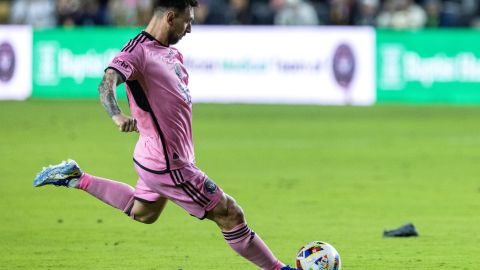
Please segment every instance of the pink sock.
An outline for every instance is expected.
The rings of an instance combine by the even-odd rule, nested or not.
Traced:
[[[128,215],[130,215],[130,212],[133,206],[134,198],[134,188],[124,183],[102,178],[89,175],[84,173],[80,179],[78,183],[77,188],[85,191],[89,193],[100,200],[122,211]]]
[[[283,265],[272,253],[260,237],[254,232],[244,223],[243,223],[228,231],[223,231],[224,238],[227,242],[237,253],[250,261],[259,267],[264,270],[276,270],[280,269]]]

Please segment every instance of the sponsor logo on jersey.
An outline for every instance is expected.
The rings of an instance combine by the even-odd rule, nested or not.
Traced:
[[[117,58],[113,60],[113,63],[120,66],[125,69],[128,69],[129,67],[129,65],[124,61],[120,59]]]

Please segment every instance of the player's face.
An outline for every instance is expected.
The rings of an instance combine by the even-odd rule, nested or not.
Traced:
[[[191,29],[194,18],[194,11],[192,7],[189,7],[182,12],[177,13],[173,21],[170,33],[169,34],[169,44],[175,44],[179,42],[181,38],[183,38],[186,34],[191,32]]]

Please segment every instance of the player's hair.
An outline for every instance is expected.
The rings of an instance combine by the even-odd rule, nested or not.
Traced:
[[[198,5],[198,1],[196,0],[155,0],[153,6],[154,10],[163,9],[170,9],[172,8],[177,10],[178,11],[182,11],[186,9],[188,7],[197,7]]]

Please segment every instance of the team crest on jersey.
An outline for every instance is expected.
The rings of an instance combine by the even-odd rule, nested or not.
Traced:
[[[214,194],[217,190],[217,186],[211,179],[207,178],[207,179],[204,183],[204,187],[205,191],[209,193],[210,194]]]
[[[168,65],[170,65],[174,64],[177,60],[175,56],[175,54],[173,50],[170,50],[168,54],[169,55],[166,55],[162,57],[162,61]]]
[[[191,99],[190,92],[187,86],[183,85],[182,83],[178,83],[178,89],[181,94],[182,94],[184,101],[188,103],[189,104],[191,104]]]
[[[176,74],[178,78],[182,80],[183,79],[185,75],[184,75],[182,70],[179,64],[177,63],[175,63],[175,65],[174,69]]]

